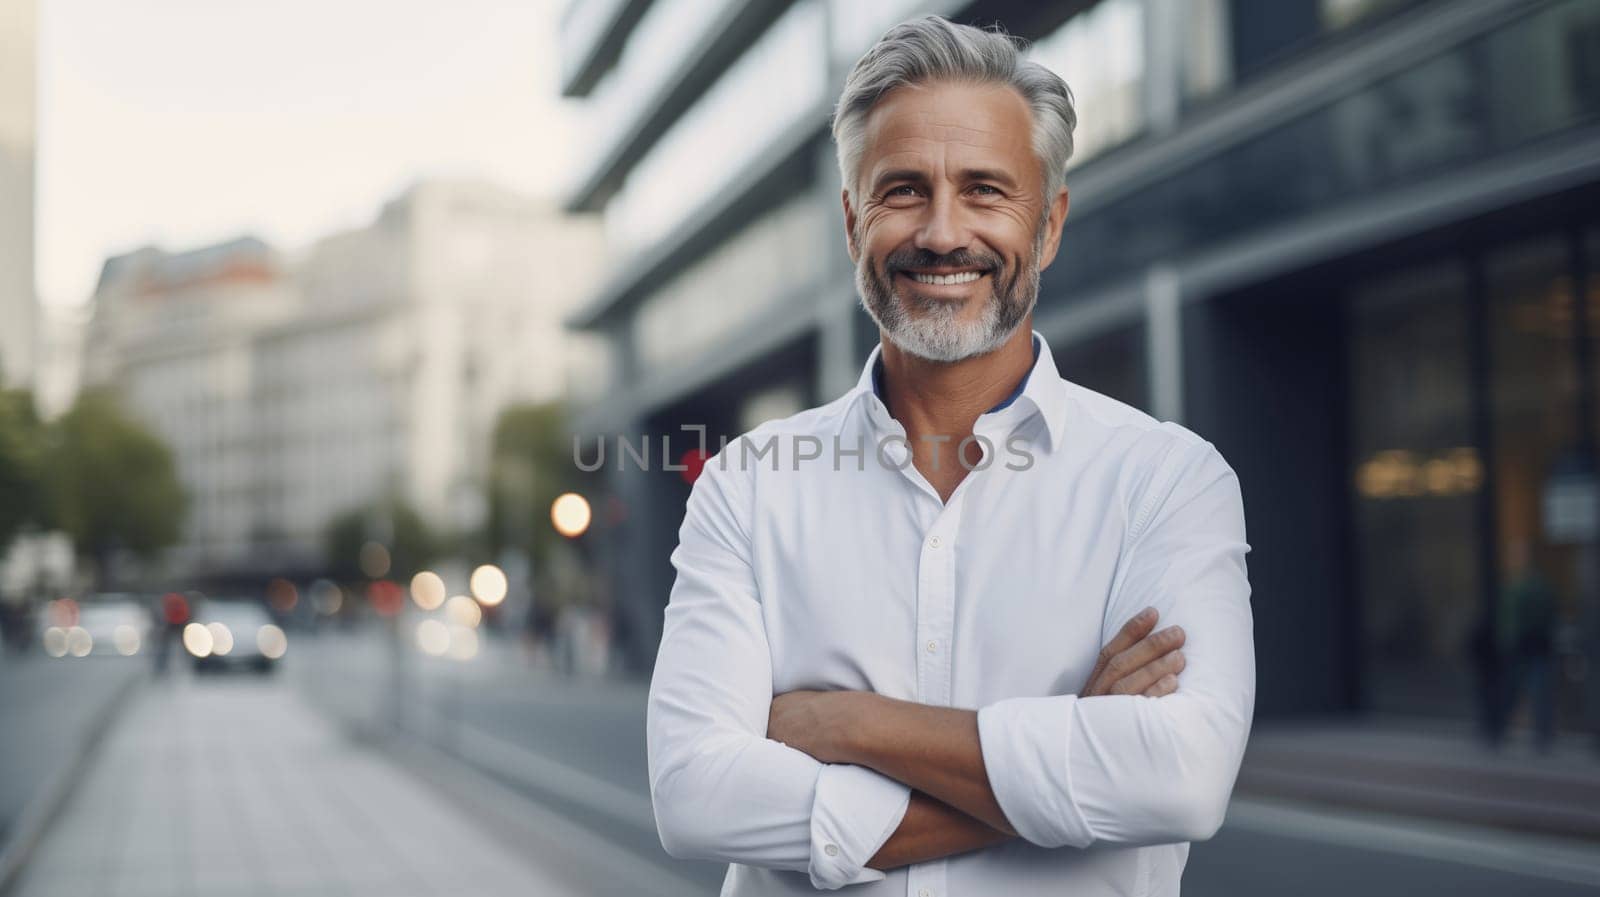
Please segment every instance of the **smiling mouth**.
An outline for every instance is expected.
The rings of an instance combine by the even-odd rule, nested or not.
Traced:
[[[903,269],[900,273],[918,283],[926,285],[957,285],[975,282],[988,272],[972,270],[949,273],[915,272]]]

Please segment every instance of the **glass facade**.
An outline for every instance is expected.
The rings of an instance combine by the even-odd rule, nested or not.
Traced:
[[[1146,329],[1143,323],[1120,327],[1073,343],[1052,343],[1052,354],[1062,377],[1077,384],[1141,409],[1150,410],[1145,344]]]
[[[604,219],[608,242],[623,254],[641,251],[674,231],[720,190],[730,189],[738,173],[770,150],[774,141],[809,112],[822,108],[826,87],[824,22],[820,0],[801,0],[781,16],[650,150],[628,174],[618,194],[605,206]]]
[[[743,325],[771,312],[776,304],[785,301],[814,301],[819,269],[814,261],[835,248],[824,239],[828,231],[828,218],[816,191],[803,191],[735,232],[730,238],[653,292],[633,319],[635,344],[642,373],[646,375],[702,356]]]
[[[631,33],[616,62],[603,76],[584,105],[582,144],[596,149],[592,155],[597,161],[606,155],[604,149],[616,143],[625,124],[638,118],[646,104],[661,91],[673,69],[718,26],[736,0],[653,0]],[[573,13],[575,17],[601,14],[603,4],[593,4],[594,9],[585,14]]]
[[[1333,34],[1372,22],[1409,7],[1420,5],[1427,0],[1229,0],[1233,32],[1233,68],[1241,77],[1246,78],[1296,56]]]
[[[1468,650],[1472,629],[1484,604],[1475,560],[1482,540],[1474,504],[1483,479],[1482,463],[1474,446],[1467,275],[1458,265],[1443,264],[1397,275],[1355,289],[1349,301],[1352,488],[1356,576],[1367,676],[1366,707],[1381,712],[1471,716],[1472,670]]]
[[[1497,584],[1496,633],[1501,649],[1510,648],[1517,665],[1539,664],[1538,683],[1524,681],[1508,710],[1535,722],[1539,714],[1564,709],[1563,726],[1580,726],[1578,698],[1570,664],[1556,664],[1558,652],[1581,658],[1581,648],[1572,637],[1580,622],[1595,537],[1594,449],[1591,432],[1582,432],[1585,411],[1576,316],[1579,310],[1570,241],[1556,231],[1501,248],[1486,258],[1485,273],[1491,341],[1491,400],[1494,445]],[[1535,575],[1549,586],[1549,595],[1535,607],[1519,583]],[[1593,332],[1596,308],[1588,305],[1586,330]],[[1510,669],[1508,675],[1527,681],[1530,670]],[[1589,507],[1566,507],[1574,496]]]
[[[1071,89],[1079,118],[1075,133],[1075,146],[1069,168],[1133,137],[1143,128],[1142,77],[1145,69],[1144,50],[1144,0],[1103,0],[1088,11],[1072,17],[1066,24],[1034,44],[1029,57],[1060,75]]]
[[[1363,655],[1364,705],[1378,712],[1474,719],[1491,731],[1526,729],[1535,735],[1596,729],[1585,688],[1593,646],[1586,642],[1600,584],[1600,495],[1595,437],[1600,389],[1600,293],[1590,265],[1600,237],[1573,227],[1526,235],[1516,232],[1465,247],[1461,255],[1364,282],[1348,295],[1352,524]]]
[[[1600,3],[1569,0],[1544,7],[1479,37],[1306,113],[1113,201],[1070,217],[1063,241],[1072,247],[1046,274],[1047,295],[1081,295],[1083,286],[1126,277],[1157,261],[1179,257],[1195,248],[1271,230],[1294,218],[1329,211],[1355,198],[1438,176],[1527,144],[1538,138],[1600,119]]]

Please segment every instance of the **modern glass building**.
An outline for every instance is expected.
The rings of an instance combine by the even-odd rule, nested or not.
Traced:
[[[589,436],[649,438],[651,470],[610,457],[611,509],[596,532],[630,658],[643,670],[653,659],[689,477],[660,464],[663,434],[673,461],[697,442],[684,424],[734,436],[763,419],[827,401],[850,387],[878,334],[857,303],[844,241],[828,115],[847,68],[889,25],[924,11],[1004,28],[1035,42],[1034,57],[1061,72],[1078,97],[1080,149],[1068,178],[1073,200],[1059,259],[1046,273],[1036,320],[1067,378],[1188,426],[1216,444],[1240,475],[1248,515],[1262,715],[1384,713],[1471,723],[1483,646],[1530,617],[1504,587],[1529,563],[1542,571],[1557,596],[1547,619],[1558,724],[1564,731],[1600,730],[1600,565],[1596,435],[1600,422],[1600,4],[1582,0],[1110,0],[1098,2],[853,2],[849,0],[588,0],[571,4],[563,22],[563,89],[588,104],[587,164],[569,196],[571,209],[602,211],[615,248],[608,281],[569,325],[604,335],[613,348],[604,397],[584,406],[579,423]]]

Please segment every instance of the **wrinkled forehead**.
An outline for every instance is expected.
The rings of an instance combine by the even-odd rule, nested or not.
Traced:
[[[882,97],[864,120],[864,150],[860,171],[867,190],[875,177],[888,170],[919,170],[931,177],[954,177],[963,169],[1003,170],[1020,183],[1029,183],[1041,174],[1032,143],[1032,113],[1022,95],[1009,85],[941,81],[899,87]]]

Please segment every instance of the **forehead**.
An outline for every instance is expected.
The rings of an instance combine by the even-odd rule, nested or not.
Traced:
[[[863,175],[869,178],[876,169],[924,168],[942,163],[953,169],[966,167],[1003,168],[1021,177],[1034,174],[1037,165],[1032,146],[1032,112],[1018,91],[1004,84],[977,84],[941,81],[900,87],[885,95],[872,109],[864,124]]]

